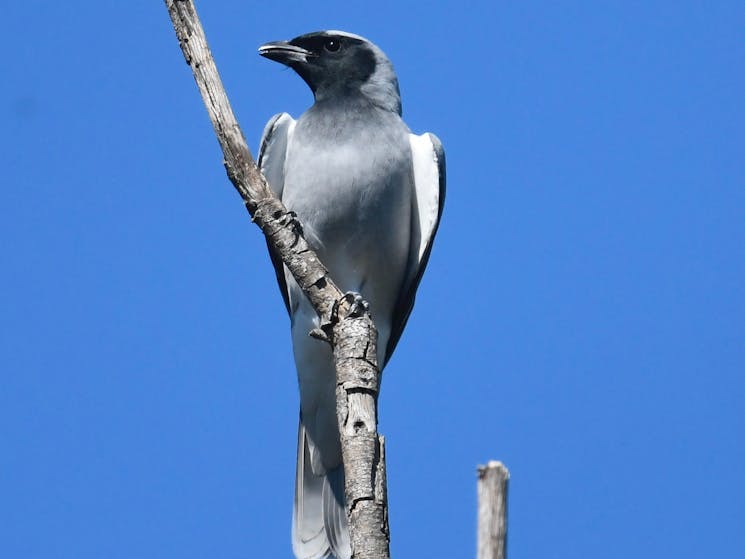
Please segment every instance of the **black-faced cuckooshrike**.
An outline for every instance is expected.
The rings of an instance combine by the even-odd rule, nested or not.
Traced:
[[[358,292],[368,303],[378,331],[378,360],[381,367],[387,363],[400,337],[414,303],[416,290],[427,262],[442,211],[445,194],[445,156],[440,140],[432,134],[413,135],[402,119],[398,82],[391,62],[377,46],[360,36],[338,31],[309,32],[292,40],[267,43],[259,48],[260,55],[289,66],[310,86],[316,101],[297,121],[285,112],[272,117],[263,132],[258,163],[267,180],[289,210],[296,212],[306,237],[342,291]],[[334,358],[327,344],[308,335],[320,322],[306,297],[276,255],[272,255],[281,292],[291,319],[291,331],[300,392],[300,417],[293,527],[293,549],[297,559],[312,559],[330,556],[345,559],[351,555],[344,502],[343,468],[336,413]]]

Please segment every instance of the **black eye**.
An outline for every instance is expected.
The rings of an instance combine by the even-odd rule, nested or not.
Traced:
[[[341,48],[341,44],[338,40],[334,39],[327,39],[324,44],[325,51],[326,50],[330,52],[337,52]]]

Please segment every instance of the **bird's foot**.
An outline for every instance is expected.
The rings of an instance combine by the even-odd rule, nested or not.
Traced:
[[[322,320],[319,326],[310,331],[309,335],[314,338],[331,344],[333,336],[333,327],[346,317],[359,318],[369,311],[369,305],[358,292],[347,292],[339,300],[335,301],[332,307],[330,315],[327,320]]]
[[[302,225],[297,216],[296,212],[290,210],[283,214],[277,217],[283,227],[287,227],[291,229],[295,237],[292,246],[295,246],[303,234],[303,230]]]
[[[344,305],[347,317],[358,318],[362,316],[369,311],[369,304],[359,293],[350,291],[345,293],[341,299],[334,304],[334,308],[332,311],[332,317],[338,322],[339,311],[342,304]]]

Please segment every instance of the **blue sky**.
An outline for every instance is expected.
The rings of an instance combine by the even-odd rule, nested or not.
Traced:
[[[388,52],[400,76],[405,118],[413,131],[435,131],[447,148],[448,198],[440,233],[409,326],[384,377],[380,428],[387,438],[393,557],[469,557],[475,550],[475,467],[490,459],[501,459],[511,469],[509,547],[511,558],[745,557],[745,181],[745,14],[738,2],[323,3],[210,1],[198,5],[222,77],[251,147],[255,150],[264,124],[277,111],[299,115],[313,100],[305,84],[293,73],[256,55],[258,44],[319,29],[338,28],[368,36]],[[26,0],[4,9],[0,143],[3,258],[0,262],[0,556],[10,558],[291,557],[289,538],[298,403],[287,320],[262,239],[225,176],[217,143],[161,1],[54,3]]]

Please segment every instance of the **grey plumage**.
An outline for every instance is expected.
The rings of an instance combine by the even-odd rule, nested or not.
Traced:
[[[367,300],[378,331],[378,356],[381,367],[387,363],[400,337],[414,303],[415,292],[427,262],[441,213],[445,192],[445,157],[439,140],[431,134],[413,135],[403,121],[397,78],[389,60],[377,46],[361,37],[336,30],[306,34],[287,42],[268,43],[258,49],[261,55],[290,66],[304,79],[314,93],[315,103],[296,121],[284,112],[270,120],[263,133],[258,163],[274,191],[301,220],[305,236],[342,290],[358,292]],[[331,555],[342,559],[350,556],[340,446],[335,407],[335,368],[329,346],[308,336],[309,331],[318,325],[318,317],[293,279],[276,256],[272,255],[277,277],[290,318],[295,361],[299,380],[301,413],[298,440],[298,458],[293,527],[293,549],[297,559],[313,559]]]

